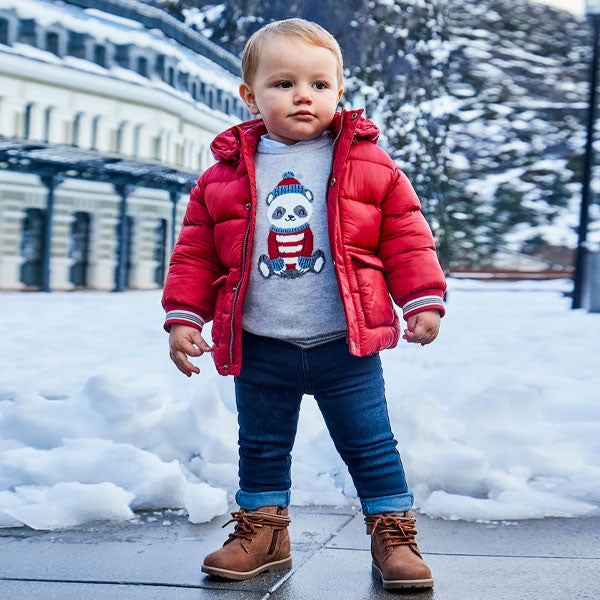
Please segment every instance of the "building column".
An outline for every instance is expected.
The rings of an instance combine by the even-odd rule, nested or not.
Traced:
[[[129,236],[126,224],[128,209],[128,197],[132,190],[132,186],[120,184],[115,186],[116,191],[120,197],[118,229],[119,239],[119,254],[116,258],[117,262],[117,269],[116,282],[114,291],[119,292],[124,291],[126,287],[127,251],[129,243]]]
[[[20,280],[20,268],[23,261],[20,251],[20,245],[22,233],[22,224],[25,214],[22,204],[18,201],[4,198],[6,199],[0,199],[0,289],[20,289],[25,286]]]
[[[0,135],[8,137],[20,137],[19,132],[16,131],[16,118],[17,114],[16,107],[8,102],[6,98],[0,98]]]
[[[121,142],[120,154],[131,156],[133,153],[133,128],[131,123],[127,122],[122,125]]]
[[[78,146],[83,149],[90,149],[91,145],[91,136],[92,120],[90,115],[86,113],[81,113],[79,119]]]
[[[110,290],[114,289],[115,280],[114,275],[116,262],[115,257],[116,237],[116,228],[118,221],[118,213],[116,208],[95,211],[91,214],[90,251],[87,274],[89,288],[103,290]]]
[[[63,179],[54,174],[40,176],[41,183],[47,187],[46,198],[44,234],[42,257],[42,282],[41,291],[48,292],[51,290],[50,279],[51,281],[51,261],[52,251],[53,223],[55,192],[56,187],[62,182]]]
[[[156,218],[147,218],[136,215],[134,223],[134,229],[130,281],[131,287],[137,289],[149,289],[158,287],[154,280],[154,275],[157,264],[154,260],[154,239],[156,223]]]
[[[110,152],[110,129],[108,121],[105,117],[100,117],[98,121],[97,130],[97,136],[96,147],[98,151],[105,152]]]
[[[53,229],[53,237],[51,263],[50,273],[51,272],[50,286],[52,290],[68,290],[73,289],[74,285],[70,280],[70,268],[74,261],[69,257],[69,253],[71,237],[71,226],[74,220],[74,213],[65,211],[67,209],[57,206],[55,210]]]
[[[37,104],[33,104],[30,110],[29,139],[37,141],[43,141],[44,133],[44,116],[42,108]],[[20,132],[18,137],[22,137],[22,132]]]

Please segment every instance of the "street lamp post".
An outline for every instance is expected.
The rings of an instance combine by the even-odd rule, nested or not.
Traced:
[[[593,27],[593,49],[589,96],[589,103],[587,125],[587,134],[583,169],[582,192],[580,211],[580,218],[578,230],[578,242],[575,259],[574,287],[573,291],[572,304],[573,309],[581,308],[583,285],[585,276],[586,260],[586,249],[588,222],[588,211],[590,195],[590,188],[593,160],[593,137],[596,114],[596,97],[598,62],[598,45],[600,34],[600,0],[586,0],[586,14],[591,20]]]

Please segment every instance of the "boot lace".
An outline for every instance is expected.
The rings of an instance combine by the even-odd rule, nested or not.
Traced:
[[[377,533],[381,534],[384,547],[385,550],[402,545],[407,545],[420,556],[415,538],[417,532],[415,527],[416,523],[415,518],[390,515],[374,515],[365,517],[366,524],[371,526],[372,536]]]
[[[232,518],[221,527],[225,527],[232,522],[236,522],[234,530],[229,536],[226,544],[230,542],[237,537],[244,539],[250,543],[254,536],[258,533],[258,529],[262,529],[266,526],[270,526],[277,530],[286,528],[290,522],[290,518],[284,515],[278,515],[256,511],[248,512],[242,509],[231,513]]]

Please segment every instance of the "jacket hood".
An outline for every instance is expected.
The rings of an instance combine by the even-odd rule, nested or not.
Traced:
[[[250,149],[254,151],[262,135],[268,133],[263,120],[259,118],[233,126],[216,137],[211,144],[211,150],[216,160],[226,160],[239,161],[241,150],[241,142],[242,136]],[[370,120],[362,117],[363,109],[348,111],[342,108],[341,112],[336,112],[328,130],[336,137],[342,126],[345,133],[348,129],[353,129],[353,139],[357,141],[364,140],[376,143],[380,133],[378,127]]]

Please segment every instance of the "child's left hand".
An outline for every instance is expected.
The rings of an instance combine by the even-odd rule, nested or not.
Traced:
[[[410,316],[407,320],[407,329],[405,329],[402,337],[409,342],[414,343],[419,343],[423,346],[434,341],[438,334],[440,325],[441,316],[439,310],[428,310]]]

